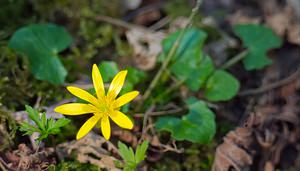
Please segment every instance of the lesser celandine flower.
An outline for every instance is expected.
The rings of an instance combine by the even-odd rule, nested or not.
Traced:
[[[76,87],[70,86],[67,87],[68,91],[74,95],[90,103],[89,104],[79,103],[74,103],[66,104],[59,106],[55,108],[55,112],[61,113],[65,115],[76,115],[87,114],[91,113],[94,115],[86,121],[82,126],[78,132],[76,138],[79,139],[86,135],[96,124],[100,127],[103,135],[107,141],[110,137],[111,133],[110,123],[109,118],[122,128],[129,129],[133,129],[133,122],[123,113],[119,111],[120,107],[134,99],[139,93],[138,91],[133,91],[125,94],[117,98],[118,95],[124,83],[127,72],[127,70],[120,71],[113,79],[109,87],[107,94],[105,92],[104,85],[99,69],[95,63],[92,70],[92,77],[93,83],[96,93],[96,97],[84,90]]]

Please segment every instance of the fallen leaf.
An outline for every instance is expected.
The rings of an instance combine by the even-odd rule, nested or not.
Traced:
[[[142,70],[149,70],[153,69],[156,63],[156,57],[162,50],[160,42],[161,42],[165,35],[161,32],[152,32],[139,29],[132,29],[127,31],[126,32],[126,36],[129,43],[133,48],[134,54],[134,60],[136,64],[137,67]]]

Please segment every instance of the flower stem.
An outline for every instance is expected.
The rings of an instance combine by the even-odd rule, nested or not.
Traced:
[[[154,102],[156,102],[160,99],[158,98],[161,98],[169,94],[179,88],[186,80],[184,79],[185,80],[178,81],[178,82],[174,84],[164,92],[156,97],[154,98]]]
[[[220,69],[223,69],[224,70],[229,68],[241,60],[244,59],[249,52],[248,50],[245,50],[241,52],[236,55],[229,60],[220,67]]]
[[[155,87],[160,79],[163,73],[167,67],[170,62],[172,58],[175,54],[180,42],[182,39],[185,32],[190,26],[193,19],[199,9],[202,2],[202,0],[197,0],[196,6],[193,8],[188,20],[188,24],[182,29],[178,37],[172,47],[158,72],[157,73],[142,97],[142,101],[143,101],[148,98],[151,92]]]

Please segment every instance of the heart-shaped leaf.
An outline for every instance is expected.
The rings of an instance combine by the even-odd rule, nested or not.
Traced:
[[[189,113],[182,117],[181,119],[176,117],[163,117],[159,118],[155,125],[158,131],[166,131],[170,132],[173,138],[177,140],[187,140],[196,143],[206,144],[210,142],[214,136],[216,131],[215,117],[213,112],[207,107],[205,103],[195,98],[188,98],[187,103],[189,109]]]
[[[247,70],[260,69],[267,65],[271,64],[272,62],[266,55],[267,51],[271,49],[280,47],[282,43],[280,39],[271,29],[264,26],[253,24],[242,24],[244,25],[239,24],[241,25],[235,25],[233,28],[234,32],[241,38],[243,42],[245,47],[248,48],[249,52],[243,61],[244,65]]]
[[[199,29],[192,28],[187,30],[186,30],[180,42],[175,54],[172,58],[172,61],[170,65],[171,72],[180,80],[184,82],[191,90],[195,91],[199,90],[203,82],[205,75],[213,70],[213,65],[211,60],[209,57],[203,58],[202,50],[203,44],[207,36],[206,33]],[[181,31],[181,30],[168,36],[162,43],[163,48],[163,52],[160,58],[163,60],[177,39]]]
[[[99,66],[99,69],[102,76],[104,82],[108,82],[112,80],[114,77],[119,71],[118,65],[113,61],[102,61]]]
[[[193,56],[186,56],[185,58],[181,58],[176,61],[172,66],[171,69],[172,73],[177,76],[180,80],[185,80],[184,83],[193,91],[198,91],[204,84],[208,76],[213,72],[214,68],[214,66],[210,56],[206,55],[205,56],[200,59],[202,60],[198,60],[197,57]]]
[[[207,99],[211,101],[224,101],[229,100],[234,97],[237,93],[239,89],[240,85],[239,81],[233,76],[229,73],[225,71],[221,70],[216,70],[207,80],[204,94]]]
[[[192,28],[185,31],[183,36],[180,42],[175,54],[172,58],[173,62],[179,58],[183,58],[189,56],[194,56],[195,58],[199,58],[201,54],[202,50],[203,44],[207,36],[207,34],[201,30],[196,28]],[[173,45],[177,39],[180,34],[182,30],[180,30],[171,34],[166,38],[162,41],[163,52],[161,57],[159,58],[165,59],[165,57],[171,49]]]
[[[12,37],[9,42],[9,47],[19,52],[24,54],[28,57],[30,64],[30,68],[33,75],[38,79],[42,80],[46,80],[54,84],[61,84],[64,82],[67,72],[60,60],[57,54],[62,51],[68,47],[72,41],[71,37],[68,33],[63,27],[52,24],[34,24],[24,27],[23,27],[16,31]]]

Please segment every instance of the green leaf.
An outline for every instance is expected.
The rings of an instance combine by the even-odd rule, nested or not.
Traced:
[[[35,132],[40,132],[40,130],[36,127],[32,125],[28,124],[30,123],[22,122],[24,123],[21,123],[20,127],[20,131],[25,132],[23,135],[31,135]]]
[[[24,27],[23,27],[16,31],[12,37],[9,42],[9,47],[19,52],[24,54],[28,57],[30,64],[30,68],[33,75],[38,79],[42,80],[46,80],[54,84],[62,84],[64,81],[67,74],[66,70],[62,64],[57,54],[65,49],[71,44],[72,40],[71,36],[68,33],[63,27],[52,24],[34,24]]]
[[[59,128],[64,126],[68,124],[69,122],[70,124],[70,120],[66,118],[59,118],[54,124],[52,128]]]
[[[25,105],[26,112],[27,112],[30,119],[40,128],[44,127],[43,126],[43,124],[41,120],[40,121],[40,116],[38,111],[32,108],[31,106]]]
[[[282,43],[281,39],[274,33],[271,29],[261,25],[251,24],[241,24],[239,25],[234,25],[233,29],[236,35],[237,35],[241,38],[243,42],[245,47],[248,48],[249,52],[243,61],[244,65],[247,70],[260,69],[267,65],[271,64],[272,62],[266,55],[267,52],[271,49],[280,47]]]
[[[179,58],[183,58],[191,56],[198,59],[198,61],[201,57],[202,47],[205,40],[207,36],[206,33],[199,29],[193,28],[189,28],[191,29],[186,30],[180,42],[175,54],[172,58],[173,61],[175,61],[179,59]],[[160,56],[161,61],[165,59],[167,54],[168,54],[179,35],[181,31],[182,30],[180,30],[173,33],[163,40],[162,43],[163,52]]]
[[[118,143],[118,148],[121,156],[126,163],[131,162],[135,162],[135,158],[134,153],[132,149],[133,148],[128,148],[125,144],[120,141]]]
[[[127,70],[128,71],[127,75],[126,80],[132,84],[135,85],[143,81],[143,79],[144,81],[146,77],[146,73],[137,69],[132,67],[128,67]]]
[[[201,59],[203,60],[197,60],[197,58],[190,56],[185,57],[178,60],[172,65],[171,70],[180,80],[185,80],[184,83],[193,91],[197,91],[203,86],[209,75],[213,72],[214,68],[213,62],[212,62],[211,58],[207,55],[206,55]]]
[[[40,134],[38,138],[37,137],[37,141],[41,141],[43,139],[47,138],[49,134],[57,134],[60,132],[60,128],[64,126],[70,122],[70,120],[65,118],[61,118],[56,121],[52,118],[47,118],[45,113],[42,113],[40,117],[40,115],[39,112],[31,107],[26,105],[25,107],[30,119],[36,123],[37,127],[26,122],[21,123],[20,130],[21,131],[25,132],[25,135],[31,135],[35,132],[39,132]]]
[[[118,145],[119,152],[122,158],[125,162],[125,164],[123,168],[124,171],[133,171],[142,160],[144,160],[146,152],[146,151],[148,147],[149,142],[148,141],[144,141],[142,144],[137,147],[135,155],[133,149],[130,147],[128,147],[120,141],[119,140]]]
[[[179,44],[179,46],[176,51],[175,56],[172,57],[172,62],[170,66],[171,72],[180,80],[184,82],[191,90],[195,91],[199,90],[203,83],[205,78],[213,69],[213,65],[210,57],[206,56],[203,58],[202,48],[205,40],[207,36],[206,33],[201,30],[195,28],[191,28],[185,32],[182,39]],[[177,31],[169,36],[164,40],[162,44],[163,48],[163,53],[161,56],[162,59],[165,59],[165,55],[166,56],[178,37],[181,31]]]
[[[187,140],[196,143],[205,144],[209,143],[212,139],[216,131],[215,117],[213,112],[207,107],[205,103],[195,98],[189,98],[186,103],[187,103],[189,109],[189,113],[184,116],[180,119],[176,117],[162,117],[157,121],[155,125],[158,131],[166,131],[170,132],[173,138],[177,140]]]
[[[136,150],[135,157],[136,163],[139,163],[144,160],[146,156],[146,152],[148,148],[149,143],[148,141],[144,141],[141,145],[138,146]]]
[[[237,93],[239,89],[240,85],[239,81],[233,76],[229,73],[225,71],[221,70],[216,70],[208,79],[206,83],[206,88],[205,86],[204,94],[207,99],[211,101],[224,101],[229,100],[234,97]]]
[[[119,72],[118,65],[113,61],[104,61],[100,63],[99,68],[100,72],[102,76],[102,78],[104,82],[108,82],[112,80],[117,73]]]

